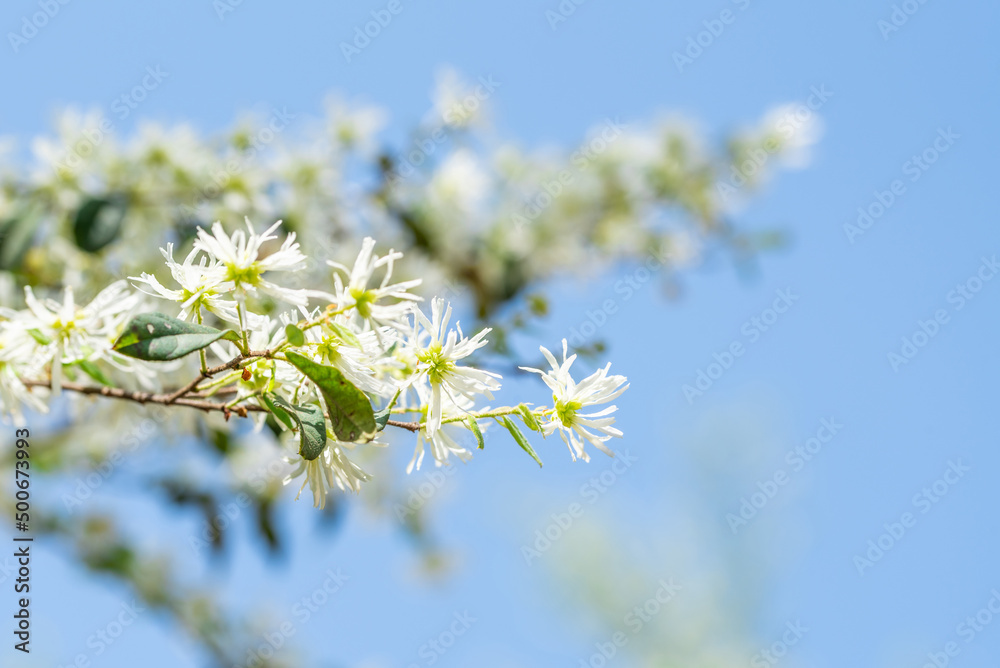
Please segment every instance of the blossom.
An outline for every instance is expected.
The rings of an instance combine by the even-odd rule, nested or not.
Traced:
[[[378,377],[375,367],[376,361],[385,356],[384,349],[399,337],[394,330],[386,328],[382,331],[374,330],[354,333],[348,325],[339,316],[319,327],[312,328],[305,333],[308,341],[315,344],[316,359],[322,363],[329,364],[340,370],[349,381],[363,391],[378,396],[391,397],[397,389],[396,384]]]
[[[91,361],[102,357],[115,361],[119,356],[111,352],[112,345],[130,313],[138,303],[137,296],[129,293],[126,281],[117,281],[100,292],[87,306],[76,306],[73,287],[65,286],[62,301],[40,300],[35,296],[30,286],[25,286],[25,298],[28,309],[17,313],[15,326],[30,334],[39,344],[34,353],[42,363],[51,361],[51,383],[54,394],[58,394],[61,387],[62,365],[79,361]]]
[[[448,330],[452,307],[446,304],[443,299],[435,298],[432,302],[432,316],[430,320],[420,311],[415,311],[416,320],[430,336],[428,343],[418,349],[415,353],[419,363],[416,370],[423,372],[430,385],[430,398],[426,420],[426,431],[431,437],[440,428],[442,419],[442,393],[446,394],[457,404],[460,396],[472,401],[478,393],[493,399],[492,391],[500,389],[499,374],[459,365],[455,362],[466,357],[487,344],[485,337],[492,329],[484,329],[470,339],[463,335],[460,327],[456,322],[456,330]]]
[[[166,249],[160,249],[172,276],[181,289],[165,288],[154,275],[143,272],[140,277],[129,277],[140,284],[134,286],[146,294],[180,303],[181,310],[178,317],[182,320],[187,320],[193,314],[198,318],[202,308],[233,324],[238,322],[238,315],[235,302],[224,299],[223,295],[232,288],[226,285],[225,272],[219,264],[208,264],[208,258],[202,254],[198,265],[193,262],[202,251],[196,248],[191,251],[182,263],[177,263],[173,256],[173,243],[168,243]],[[152,290],[143,289],[143,284]]]
[[[449,457],[454,454],[463,462],[469,461],[472,457],[472,453],[457,442],[448,432],[449,427],[456,431],[461,428],[461,423],[451,425],[443,425],[440,429],[430,432],[424,423],[418,434],[418,439],[413,456],[406,470],[409,475],[414,469],[419,470],[425,454],[425,446],[429,445],[436,466],[450,465]],[[442,413],[442,418],[467,414],[473,406],[473,402],[460,396],[459,402],[453,402],[447,395],[443,398]],[[485,429],[485,425],[480,425],[480,429]]]
[[[16,426],[23,426],[25,422],[22,407],[26,407],[42,413],[47,412],[47,405],[42,399],[27,388],[20,378],[35,376],[40,370],[39,359],[31,354],[36,342],[25,332],[11,327],[8,322],[0,322],[0,417],[6,422],[9,418]]]
[[[235,290],[244,293],[254,293],[258,290],[297,306],[305,306],[308,302],[309,292],[302,290],[283,288],[263,278],[266,272],[293,271],[304,269],[307,259],[300,251],[293,232],[286,237],[279,250],[263,258],[259,257],[261,248],[265,242],[277,239],[272,233],[282,224],[279,220],[261,235],[256,234],[248,218],[244,220],[248,231],[238,230],[231,236],[226,234],[220,222],[213,223],[211,235],[204,228],[200,228],[193,247],[206,253],[212,260],[220,265],[223,271],[223,280]]]
[[[360,483],[369,481],[372,477],[358,466],[349,460],[344,453],[344,449],[348,444],[328,441],[327,445],[319,456],[312,460],[307,460],[298,455],[288,457],[285,461],[297,467],[282,481],[286,485],[296,478],[304,475],[304,479],[296,498],[297,499],[307,484],[312,492],[315,507],[324,508],[329,491],[335,486],[343,491],[360,492]]]
[[[563,363],[559,363],[548,349],[539,347],[552,368],[548,371],[525,367],[520,367],[527,371],[540,374],[542,379],[553,392],[554,407],[550,420],[542,425],[544,435],[548,436],[558,430],[561,437],[568,447],[574,460],[578,458],[589,461],[589,456],[584,449],[584,439],[608,455],[613,457],[613,453],[604,443],[612,437],[622,437],[622,432],[611,426],[616,419],[608,416],[618,410],[617,406],[611,405],[597,412],[587,414],[580,412],[588,407],[607,403],[617,398],[628,388],[627,377],[619,375],[608,375],[610,364],[592,374],[578,383],[573,380],[569,370],[577,355],[567,356],[568,342],[563,338]]]
[[[421,299],[407,291],[421,284],[420,278],[391,284],[394,261],[404,255],[391,249],[387,255],[380,257],[374,254],[375,240],[366,236],[352,270],[348,272],[346,267],[334,261],[327,263],[339,271],[334,273],[335,294],[330,297],[340,309],[353,308],[359,317],[376,330],[382,325],[403,329],[406,318],[412,310],[412,303]],[[381,282],[377,288],[368,288],[376,270],[382,267],[386,270]],[[348,273],[348,280],[345,286],[339,272]],[[378,302],[385,299],[401,300],[388,304]]]

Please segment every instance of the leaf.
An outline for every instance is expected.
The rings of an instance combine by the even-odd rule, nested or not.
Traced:
[[[27,332],[35,341],[41,345],[46,345],[51,344],[52,340],[39,330],[35,328],[27,329]]]
[[[331,321],[330,326],[334,331],[338,337],[344,344],[360,349],[362,349],[362,344],[355,334],[348,328],[340,324]]]
[[[291,346],[300,347],[305,344],[305,336],[303,331],[294,324],[290,323],[285,326],[286,337]]]
[[[42,217],[39,206],[30,206],[18,215],[0,222],[0,270],[14,270],[20,267],[28,250],[31,245]]]
[[[95,363],[89,360],[81,360],[76,363],[85,373],[98,383],[109,387],[113,385],[111,381]]]
[[[297,424],[300,438],[299,454],[306,460],[315,460],[323,452],[327,442],[326,423],[321,407],[315,404],[297,405],[292,405],[276,394],[266,392],[265,396],[270,407],[277,407],[280,411],[275,411],[275,415],[282,420],[282,412],[285,418],[289,418]]]
[[[242,339],[240,335],[236,332],[232,330],[225,330],[221,338],[222,339],[235,343],[240,347],[242,346]]]
[[[286,410],[274,402],[271,397],[277,397],[271,393],[264,393],[261,397],[270,413],[275,417],[290,430],[296,430],[296,424]]]
[[[377,430],[372,407],[368,397],[360,390],[346,379],[338,369],[317,363],[294,351],[288,351],[285,358],[315,384],[322,394],[328,410],[333,432],[339,440],[346,442],[355,442],[367,436],[373,435]]]
[[[84,203],[76,214],[73,227],[74,238],[77,246],[86,251],[95,253],[111,243],[116,239],[120,232],[127,208],[126,200],[121,197],[111,197],[109,198],[93,198]]]
[[[224,337],[228,338],[229,332],[223,331],[204,325],[186,322],[158,313],[150,313],[136,316],[131,320],[123,333],[114,346],[114,350],[122,354],[139,359],[150,361],[164,361],[177,359],[203,348]]]
[[[534,415],[527,405],[522,403],[517,407],[523,420],[528,428],[537,432],[542,433],[542,429]]]
[[[386,407],[374,413],[375,422],[378,431],[384,430],[391,415],[391,410],[396,402],[402,390],[397,390],[397,391],[389,403]]]
[[[506,416],[502,416],[502,420],[504,425],[510,433],[519,446],[524,450],[538,463],[541,468],[542,462],[518,427]]]
[[[475,418],[470,415],[466,420],[469,430],[475,435],[478,445],[478,449],[484,449],[485,445],[483,434]]]

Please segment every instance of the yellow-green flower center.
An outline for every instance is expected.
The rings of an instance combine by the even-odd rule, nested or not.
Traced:
[[[255,262],[247,267],[240,267],[234,264],[230,264],[226,266],[226,280],[231,281],[237,285],[243,285],[256,286],[259,281],[261,273],[259,263]]]
[[[456,367],[454,362],[448,359],[443,355],[441,343],[437,342],[426,349],[417,353],[418,360],[423,364],[428,365],[428,377],[432,384],[440,384],[446,374]]]
[[[582,404],[578,401],[561,401],[557,400],[553,397],[555,401],[555,408],[557,416],[561,423],[566,427],[571,427],[575,419],[576,412],[582,408]]]
[[[338,350],[340,343],[339,339],[333,336],[329,336],[324,338],[321,343],[317,345],[317,352],[319,352],[325,362],[329,364],[335,364],[341,356]]]
[[[371,305],[375,303],[377,296],[374,290],[365,290],[358,288],[352,288],[350,291],[351,296],[355,301],[355,306],[359,314],[364,318],[369,318],[371,315]]]

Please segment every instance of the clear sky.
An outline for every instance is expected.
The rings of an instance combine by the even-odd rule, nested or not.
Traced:
[[[327,92],[339,91],[391,109],[390,136],[399,136],[426,112],[436,71],[449,64],[470,78],[491,75],[502,84],[493,99],[499,131],[526,146],[572,146],[590,126],[616,115],[634,123],[676,111],[696,119],[714,136],[757,119],[774,104],[805,101],[815,87],[832,93],[818,111],[826,129],[807,171],[781,173],[736,219],[747,229],[785,228],[792,240],[784,250],[766,255],[750,278],[719,261],[685,278],[682,299],[668,301],[652,280],[601,327],[615,371],[628,375],[633,385],[621,402],[622,445],[638,459],[594,505],[585,519],[609,526],[619,548],[652,564],[645,596],[655,595],[658,579],[675,576],[692,599],[700,593],[684,566],[659,557],[684,546],[692,521],[712,551],[696,556],[710,562],[725,554],[755,554],[759,583],[723,581],[722,589],[762,588],[743,619],[758,648],[765,649],[798,621],[808,629],[780,664],[810,666],[921,666],[951,641],[960,650],[951,666],[989,666],[1000,656],[1000,618],[963,627],[1000,591],[998,490],[998,329],[1000,232],[990,194],[996,187],[1000,5],[986,0],[810,3],[781,0],[678,2],[587,0],[553,28],[545,12],[558,10],[558,0],[475,3],[399,0],[402,9],[371,44],[347,61],[339,46],[388,2],[236,2],[222,17],[211,1],[66,3],[32,39],[14,47],[7,36],[40,7],[35,0],[11,0],[0,9],[1,133],[27,139],[50,128],[51,113],[65,104],[104,108],[158,66],[168,77],[121,127],[126,133],[137,117],[190,122],[207,131],[222,129],[247,107],[283,107],[317,114]],[[414,576],[418,560],[398,531],[352,507],[337,535],[316,535],[309,504],[285,506],[280,516],[290,525],[295,559],[274,565],[244,545],[230,564],[213,567],[218,588],[236,605],[266,602],[274,619],[290,618],[293,603],[322,585],[328,567],[351,578],[293,637],[311,665],[428,666],[420,647],[466,612],[476,619],[435,666],[578,666],[608,634],[586,611],[568,609],[559,577],[608,547],[586,543],[526,566],[520,547],[581,497],[579,486],[611,465],[610,459],[572,465],[560,444],[543,445],[541,471],[515,447],[500,440],[449,479],[434,498],[433,531],[456,554],[457,570],[436,585]],[[56,550],[38,557],[38,653],[35,663],[13,663],[5,645],[2,665],[67,664],[115,616],[127,594],[105,582],[86,581]],[[155,615],[143,615],[94,665],[196,666],[192,648],[169,643],[179,635]],[[620,267],[582,286],[555,284],[555,310],[540,338],[551,347],[603,302],[632,268]],[[753,521],[733,535],[725,517],[775,474],[786,482]],[[701,396],[689,402],[682,389],[736,341],[746,350]],[[135,524],[161,523],[164,532],[151,543],[181,545],[195,523],[137,505]],[[825,420],[842,426],[809,462],[786,454],[816,435]],[[674,59],[707,23],[722,30],[682,69]],[[888,530],[903,534],[869,568],[856,562]],[[865,208],[894,199],[862,234],[844,232]],[[782,290],[791,304],[765,331],[752,323],[779,299]],[[107,488],[100,503],[120,503],[133,497],[127,484]],[[392,462],[403,467],[410,447],[400,445]],[[913,354],[894,366],[888,353]],[[907,350],[902,338],[925,344]]]

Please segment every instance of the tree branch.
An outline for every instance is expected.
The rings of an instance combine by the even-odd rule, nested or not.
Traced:
[[[64,382],[60,385],[62,389],[87,395],[95,395],[131,401],[142,404],[150,403],[191,407],[207,412],[216,411],[224,413],[227,417],[231,413],[235,413],[241,417],[246,417],[248,412],[267,412],[264,408],[251,404],[228,407],[225,404],[201,399],[181,397],[175,393],[153,393],[102,386],[90,386],[68,382]],[[46,381],[25,379],[21,381],[27,387],[40,387],[51,388],[51,381]]]
[[[413,422],[408,422],[392,420],[388,420],[386,423],[387,425],[401,428],[406,429],[412,432],[416,432],[420,430],[421,426],[419,423]]]
[[[204,380],[224,371],[236,369],[243,361],[259,357],[271,357],[274,351],[270,350],[262,351],[251,351],[246,354],[241,354],[224,364],[202,371],[198,377],[183,387],[172,393],[167,396],[167,404],[172,404],[177,402],[180,398],[189,393],[195,391],[198,385]]]

